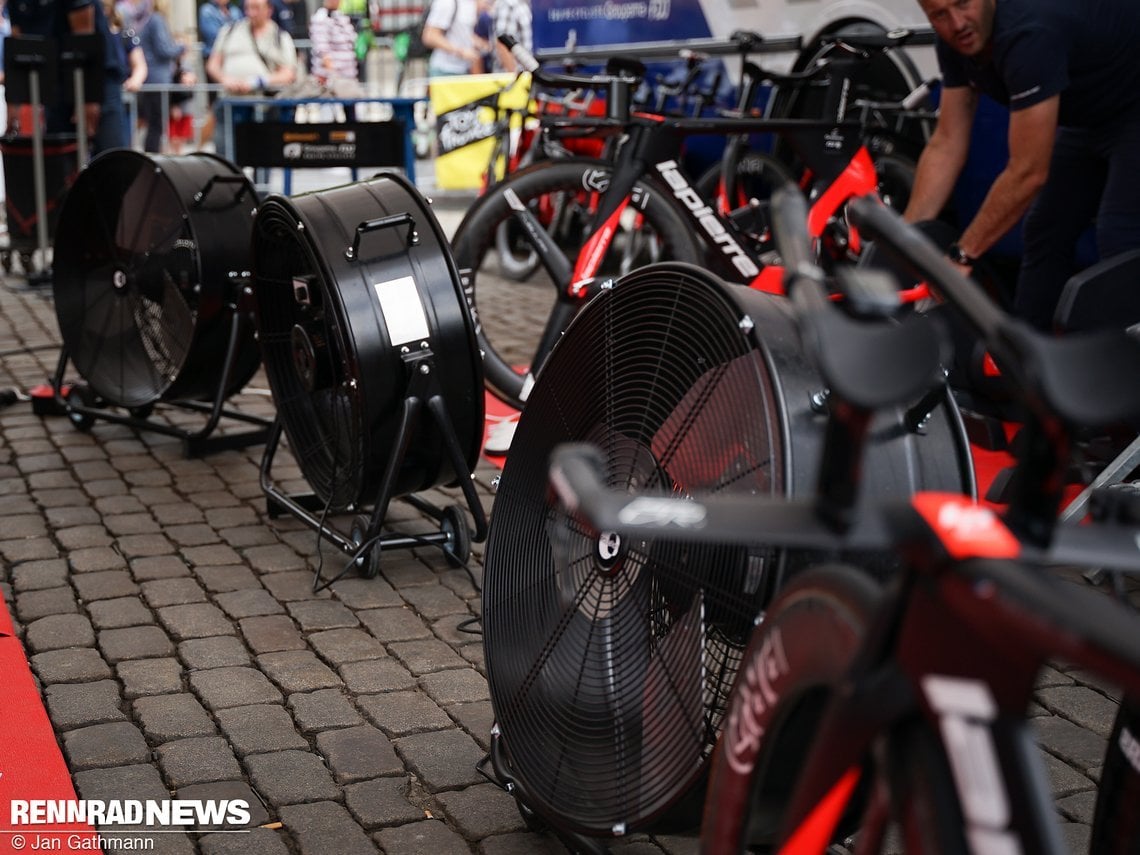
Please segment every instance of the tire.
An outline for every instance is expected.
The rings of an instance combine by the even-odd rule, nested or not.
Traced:
[[[865,632],[878,596],[878,587],[862,572],[848,567],[824,566],[803,572],[778,596],[749,643],[742,660],[712,764],[702,827],[702,855],[737,855],[753,845],[772,845],[795,778],[794,771],[804,758],[832,686],[842,678]],[[749,678],[767,674],[767,696],[779,698],[773,703],[764,703],[756,692],[748,690]]]
[[[477,337],[484,354],[484,373],[490,392],[521,410],[533,379],[529,370],[540,338],[561,291],[542,265],[536,265],[531,276],[518,280],[512,278],[521,268],[517,265],[502,266],[495,250],[501,225],[511,219],[510,193],[535,214],[572,263],[585,240],[590,218],[584,204],[588,188],[607,186],[611,170],[609,163],[583,158],[541,162],[514,174],[479,199],[462,220],[452,240],[452,253],[463,277],[466,296],[476,324]],[[615,276],[648,262],[671,259],[698,263],[701,257],[700,243],[671,200],[656,187],[639,181],[634,195],[641,201],[644,223],[634,226],[632,205],[602,264],[601,273]],[[525,236],[516,234],[512,242],[516,257],[526,257]]]
[[[884,203],[901,215],[906,209],[914,183],[916,171],[916,162],[902,155],[880,155],[872,157],[878,179],[877,193]]]
[[[1108,744],[1101,776],[1093,822],[1089,851],[1098,855],[1137,855],[1140,851],[1140,769],[1136,765],[1137,738],[1140,738],[1140,704],[1126,702],[1119,709]],[[1131,760],[1126,751],[1132,752]]]
[[[791,170],[776,156],[761,151],[742,149],[736,163],[737,188],[729,203],[732,210],[739,210],[751,200],[757,200],[760,204],[756,209],[736,215],[737,223],[753,242],[758,251],[766,252],[774,248],[767,209],[772,194],[778,187],[794,180]],[[706,171],[694,184],[700,195],[711,203],[716,197],[721,177],[721,165],[717,164]]]

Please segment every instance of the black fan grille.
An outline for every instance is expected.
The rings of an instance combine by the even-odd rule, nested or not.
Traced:
[[[785,482],[778,398],[763,356],[742,328],[741,315],[708,276],[695,268],[671,265],[634,273],[585,309],[546,365],[521,422],[496,499],[486,561],[484,621],[486,655],[493,705],[514,770],[540,809],[580,832],[606,834],[621,824],[629,831],[650,824],[692,787],[710,754],[743,646],[764,599],[777,555],[733,547],[697,547],[658,541],[620,544],[591,537],[549,505],[545,471],[550,450],[561,442],[590,440],[605,452],[609,485],[638,492],[784,494]]]
[[[314,494],[332,510],[343,510],[359,498],[365,467],[362,403],[353,379],[358,373],[347,361],[353,350],[346,344],[344,327],[328,276],[300,235],[294,215],[284,206],[266,203],[259,214],[254,234],[254,255],[258,263],[256,279],[259,336],[266,373],[293,454]]]
[[[139,406],[156,401],[176,381],[190,353],[198,311],[194,286],[200,280],[198,251],[180,198],[164,174],[139,155],[97,160],[78,177],[61,212],[54,263],[54,293],[61,334],[77,369],[95,391],[109,401],[126,406]]]

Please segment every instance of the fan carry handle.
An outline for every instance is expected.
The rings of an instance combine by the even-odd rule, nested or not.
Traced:
[[[194,194],[192,204],[196,207],[201,207],[210,193],[216,185],[233,184],[239,185],[238,190],[234,197],[233,202],[240,201],[250,186],[244,175],[216,175],[209,178],[203,188]]]
[[[406,243],[408,247],[414,246],[419,243],[419,235],[416,229],[416,222],[409,212],[401,213],[364,221],[357,225],[352,245],[345,250],[345,258],[350,261],[359,260],[360,243],[364,235],[379,230],[407,224],[408,228]]]

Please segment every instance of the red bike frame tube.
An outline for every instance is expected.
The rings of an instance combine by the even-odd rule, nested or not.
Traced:
[[[859,767],[852,767],[847,770],[793,833],[779,850],[779,855],[822,855],[826,850],[835,832],[836,827],[846,808],[861,774]]]

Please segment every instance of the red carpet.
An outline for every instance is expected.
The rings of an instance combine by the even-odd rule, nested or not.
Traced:
[[[4,688],[3,715],[6,738],[0,741],[0,855],[37,849],[60,851],[97,851],[96,834],[90,826],[69,824],[17,824],[13,822],[13,802],[37,800],[75,800],[76,796],[69,771],[62,755],[20,641],[15,637],[8,611],[0,600],[0,683]]]

